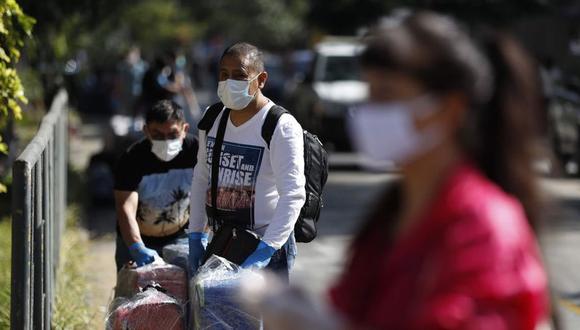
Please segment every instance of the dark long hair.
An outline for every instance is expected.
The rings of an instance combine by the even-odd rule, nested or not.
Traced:
[[[423,84],[426,89],[435,94],[459,92],[466,96],[469,106],[466,120],[458,137],[463,151],[486,176],[505,191],[513,195],[522,203],[532,228],[536,228],[538,217],[538,191],[533,170],[534,138],[540,111],[540,83],[533,62],[512,38],[500,32],[484,31],[476,38],[470,37],[458,23],[445,16],[423,12],[406,17],[396,25],[378,29],[368,37],[366,49],[361,56],[362,68],[409,74]],[[396,212],[397,201],[393,199],[397,194],[389,190],[370,214],[367,225],[359,235],[360,239],[382,223],[386,227],[385,219]]]

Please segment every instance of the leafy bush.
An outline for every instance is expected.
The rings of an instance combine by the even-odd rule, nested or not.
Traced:
[[[35,20],[23,13],[18,3],[14,0],[0,0],[0,130],[6,127],[6,123],[13,118],[17,120],[21,118],[22,112],[19,102],[25,103],[27,102],[21,82],[14,65],[20,60],[20,50],[24,45],[25,40],[30,37]],[[7,146],[3,141],[0,135],[0,153],[7,153]],[[5,192],[6,187],[0,183],[0,192]]]

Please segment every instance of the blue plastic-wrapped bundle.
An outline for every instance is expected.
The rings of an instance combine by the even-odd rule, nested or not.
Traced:
[[[249,270],[242,269],[222,257],[212,256],[199,270],[196,276],[190,284],[190,297],[193,302],[192,305],[192,325],[194,329],[238,329],[243,330],[258,329],[262,329],[262,321],[259,315],[252,314],[243,308],[239,302],[238,297],[241,279],[251,277],[258,281],[262,280],[261,276]]]

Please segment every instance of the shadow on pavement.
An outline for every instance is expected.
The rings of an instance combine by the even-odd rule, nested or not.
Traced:
[[[580,231],[580,220],[577,216],[580,212],[580,200],[573,198],[558,198],[558,199],[549,204],[544,221],[545,228],[549,231]]]
[[[362,172],[331,172],[328,182],[324,190],[324,204],[318,224],[319,236],[347,235],[349,236],[355,234],[360,226],[364,223],[366,215],[379,197],[386,188],[387,184],[384,177]]]
[[[85,208],[85,225],[90,234],[91,239],[94,239],[111,234],[114,234],[116,231],[116,225],[115,210],[112,205],[101,205],[99,206],[90,206]]]

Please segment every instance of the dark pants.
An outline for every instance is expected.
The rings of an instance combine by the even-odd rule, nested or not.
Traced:
[[[157,238],[155,237],[151,238],[143,236],[142,238],[143,242],[147,248],[154,249],[162,258],[162,251],[165,246],[178,243],[183,244],[188,244],[187,237],[185,233],[180,233],[177,235],[173,235],[169,237],[165,238]],[[127,246],[119,233],[117,233],[116,242],[115,260],[117,269],[117,272],[126,264],[132,260],[129,250]]]
[[[282,248],[276,251],[272,257],[269,263],[265,268],[265,269],[273,272],[281,278],[285,283],[289,283],[289,273],[294,259],[296,254],[295,251],[296,250],[295,243],[292,236],[282,247]]]

